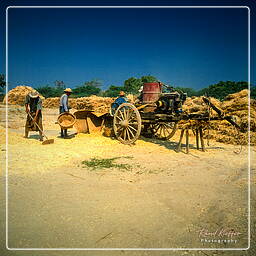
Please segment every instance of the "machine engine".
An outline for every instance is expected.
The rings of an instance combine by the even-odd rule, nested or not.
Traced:
[[[185,101],[187,97],[187,94],[182,92],[172,91],[174,92],[167,93],[163,93],[160,97],[156,103],[157,107],[156,111],[158,112],[167,113],[175,113],[177,114],[182,112],[182,106]]]

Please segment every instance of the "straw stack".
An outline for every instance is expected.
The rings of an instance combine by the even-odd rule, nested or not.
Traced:
[[[111,106],[111,104],[114,100],[113,98],[107,97],[100,97],[93,95],[94,96],[78,98],[76,100],[77,109],[83,109],[93,111],[100,113],[108,113]]]
[[[209,129],[209,133],[205,131],[205,137],[216,140],[216,141],[231,144],[237,144],[248,145],[248,106],[250,101],[250,117],[251,115],[250,124],[250,139],[251,145],[256,145],[256,101],[252,99],[248,100],[248,90],[245,89],[239,92],[232,94],[228,95],[223,102],[221,102],[214,98],[210,99],[212,103],[220,109],[228,116],[233,116],[235,120],[240,126],[243,133],[238,131],[235,127],[225,120],[221,121],[202,122],[196,121],[179,121],[179,128],[186,128],[195,129],[201,126],[205,130]],[[202,114],[206,112],[208,107],[203,101],[201,97],[191,97],[186,100],[183,106],[183,111],[188,112],[186,113]],[[213,110],[211,116],[216,116],[217,114]]]
[[[251,115],[250,124],[251,145],[256,145],[256,102],[253,98],[249,100],[248,96],[248,90],[246,89],[237,93],[231,94],[226,97],[222,105],[222,109],[226,115],[231,115],[235,117],[236,121],[244,132],[239,134],[238,131],[228,123],[226,121],[222,121],[217,125],[215,125],[215,133],[214,138],[218,141],[226,143],[237,144],[241,144],[245,145],[248,144],[248,132],[249,122],[248,118],[249,114],[248,107],[250,102],[250,117]]]
[[[192,97],[187,98],[182,107],[183,111],[190,114],[192,113],[195,114],[202,114],[208,111],[208,106],[203,100],[203,96],[199,97],[194,96]],[[220,107],[221,107],[221,102],[218,100],[214,98],[210,97],[210,100],[215,106]]]
[[[32,92],[37,91],[31,87],[27,86],[18,86],[8,92],[8,104],[23,105],[24,105],[26,95]],[[5,104],[6,102],[7,97],[6,95],[3,101]],[[44,98],[41,94],[40,97],[43,101]]]

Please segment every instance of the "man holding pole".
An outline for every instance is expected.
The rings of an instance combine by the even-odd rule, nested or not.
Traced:
[[[43,141],[43,137],[42,130],[43,132],[42,117],[42,101],[40,97],[39,98],[39,93],[35,91],[33,91],[26,96],[25,101],[25,105],[27,116],[27,118],[25,126],[25,138],[28,138],[29,132],[30,131],[39,131],[39,137],[40,141]]]

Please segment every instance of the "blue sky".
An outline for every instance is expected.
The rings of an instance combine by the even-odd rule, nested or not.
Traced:
[[[248,66],[247,61],[248,42],[247,40],[248,28],[247,24],[248,12],[247,8],[209,9],[156,9],[86,9],[48,9],[27,9],[9,9],[9,75],[10,89],[20,84],[25,84],[35,87],[47,84],[52,85],[55,80],[63,80],[68,87],[74,87],[82,84],[86,81],[97,78],[103,81],[104,89],[111,85],[122,85],[124,81],[130,77],[139,77],[145,75],[153,75],[163,82],[177,86],[191,87],[199,89],[222,80],[247,81]]]

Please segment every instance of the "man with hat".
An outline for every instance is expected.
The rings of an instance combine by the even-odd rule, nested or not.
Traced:
[[[112,102],[111,109],[112,114],[111,112],[112,116],[113,115],[115,111],[121,104],[129,102],[127,101],[129,100],[125,97],[125,93],[124,91],[120,91],[119,96],[114,102],[113,104]]]
[[[64,93],[60,98],[60,105],[59,110],[60,114],[65,112],[69,112],[68,99],[69,96],[71,95],[72,91],[70,88],[66,88],[64,91]],[[63,138],[67,137],[67,129],[62,129],[61,127],[61,137]]]
[[[41,142],[43,139],[42,130],[43,132],[42,117],[42,101],[40,97],[39,98],[39,93],[36,91],[32,91],[26,96],[25,101],[25,105],[27,116],[27,118],[25,126],[25,138],[28,138],[29,132],[30,131],[39,131],[39,136]],[[38,125],[40,128],[40,129],[36,126]],[[37,124],[37,125],[35,124],[36,122]],[[41,132],[40,130],[41,128]]]

